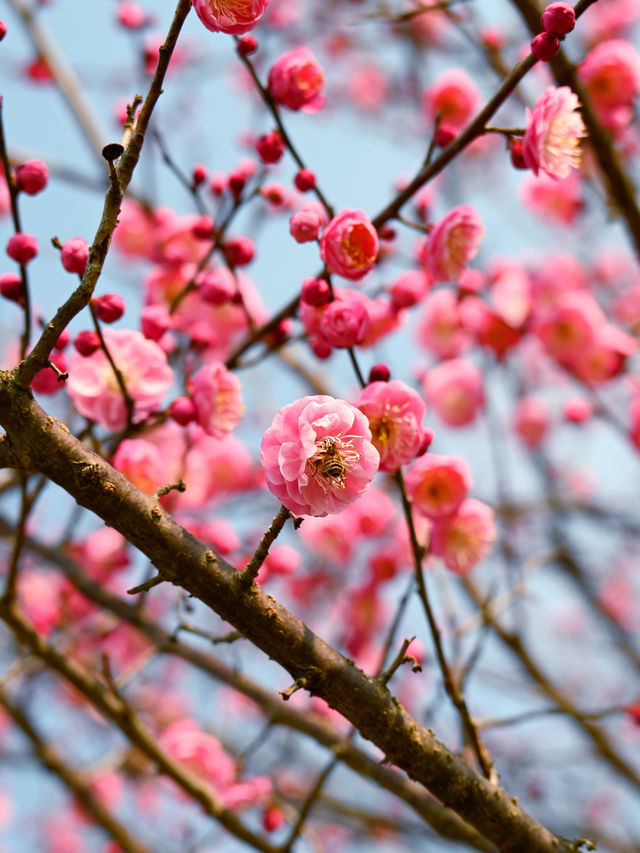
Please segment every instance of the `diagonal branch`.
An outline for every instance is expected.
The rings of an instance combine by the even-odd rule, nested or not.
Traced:
[[[367,676],[254,583],[245,589],[236,569],[190,535],[151,497],[141,492],[100,457],[47,415],[9,372],[0,372],[0,422],[11,438],[32,461],[34,467],[73,496],[78,504],[93,511],[147,556],[165,579],[181,587],[212,609],[288,671],[294,681],[303,680],[311,693],[320,696],[352,723],[364,737],[377,745],[392,763],[398,765],[502,850],[522,849],[535,853],[575,853],[580,844],[559,838],[522,811],[505,790],[489,782],[418,723],[378,681]]]

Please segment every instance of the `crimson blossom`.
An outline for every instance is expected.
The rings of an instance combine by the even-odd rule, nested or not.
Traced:
[[[193,6],[199,19],[207,29],[216,32],[221,32],[233,35],[241,35],[253,29],[257,24],[269,5],[270,0],[192,0]]]
[[[373,444],[367,418],[354,406],[347,402],[325,395],[315,395],[301,398],[283,407],[275,416],[272,424],[265,433],[261,442],[260,457],[265,470],[266,484],[273,494],[291,511],[300,515],[324,516],[341,512],[364,492],[379,467],[380,456]]]
[[[378,235],[365,211],[344,208],[332,219],[324,229],[320,241],[320,250],[322,258],[330,272],[335,273],[350,280],[359,280],[373,267],[377,259],[379,250]]]

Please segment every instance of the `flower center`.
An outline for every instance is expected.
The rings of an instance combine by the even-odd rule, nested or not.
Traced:
[[[353,447],[353,439],[345,441],[337,437],[325,437],[316,443],[316,453],[307,459],[307,463],[311,468],[311,475],[326,494],[328,490],[327,485],[341,490],[345,488],[345,479],[350,467],[359,460],[360,455]]]

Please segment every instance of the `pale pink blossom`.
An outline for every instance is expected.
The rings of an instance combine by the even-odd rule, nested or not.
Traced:
[[[166,469],[166,461],[159,446],[142,438],[128,439],[121,442],[112,460],[113,467],[121,473],[140,490],[148,494],[152,494],[165,483]]]
[[[441,359],[453,358],[461,354],[469,345],[469,336],[461,320],[457,296],[452,290],[444,289],[439,289],[430,293],[424,302],[416,329],[417,340],[419,344]]]
[[[324,228],[320,241],[321,256],[329,271],[354,281],[363,277],[374,265],[377,259],[379,250],[378,235],[365,211],[344,208]]]
[[[191,385],[191,396],[196,412],[196,421],[207,434],[215,438],[221,438],[235,427],[243,415],[244,409],[241,393],[241,383],[237,376],[229,371],[222,362],[213,362],[203,366],[193,377]]]
[[[263,436],[260,453],[267,485],[274,495],[289,509],[297,514],[323,516],[340,512],[364,492],[379,466],[379,455],[371,440],[371,434],[366,417],[355,407],[348,403],[325,395],[316,395],[302,398],[282,408],[276,415],[271,426]]]
[[[359,541],[359,537],[354,534],[354,520],[350,509],[359,505],[359,500],[347,507],[340,516],[307,517],[299,530],[300,537],[313,554],[315,559],[324,561],[329,564],[346,565],[352,559],[354,551]],[[362,498],[368,495],[370,490],[366,490]]]
[[[431,453],[427,453],[415,461],[407,472],[405,480],[408,493],[416,509],[428,518],[435,519],[452,515],[466,497],[473,483],[469,465],[463,458],[456,456],[448,456]]]
[[[465,125],[471,116],[479,107],[482,101],[482,95],[469,75],[461,69],[455,68],[444,71],[424,92],[422,98],[423,110],[431,122],[439,118],[440,123],[449,124],[459,129]]]
[[[81,541],[70,543],[69,552],[91,578],[100,582],[105,582],[114,574],[119,573],[131,563],[127,549],[127,543],[123,536],[111,527],[105,527],[99,529]]]
[[[553,178],[542,172],[535,176],[529,172],[525,177],[520,188],[520,196],[525,205],[535,214],[545,219],[553,225],[573,225],[584,206],[582,199],[582,181],[579,173],[573,171],[564,179]]]
[[[392,380],[388,382],[379,381],[368,384],[362,391],[355,404],[368,418],[373,443],[380,455],[380,471],[395,472],[402,466],[408,464],[420,451],[424,438],[423,419],[426,412],[426,404],[418,393],[400,380]]]
[[[512,420],[513,429],[525,445],[531,449],[536,449],[541,445],[549,430],[551,423],[550,411],[547,403],[539,398],[528,396],[519,399]]]
[[[423,381],[423,391],[427,401],[444,423],[454,427],[463,426],[472,423],[484,405],[484,386],[482,374],[475,365],[465,359],[452,359],[437,366],[428,371]]]
[[[294,110],[302,110],[306,112],[315,112],[324,105],[324,97],[322,90],[324,83],[324,72],[310,49],[306,47],[299,47],[283,53],[271,68],[268,79],[269,91],[276,102]]]
[[[271,0],[191,0],[198,17],[207,29],[216,32],[221,32],[234,35],[241,35],[256,27]]]
[[[541,170],[553,178],[566,178],[572,170],[579,168],[581,156],[580,141],[586,134],[584,123],[579,112],[580,104],[576,94],[567,86],[560,87],[548,87],[537,100],[533,110],[526,109],[526,130],[524,135],[522,152],[525,164],[537,175]]]
[[[608,0],[608,3],[596,3],[580,23],[581,34],[586,35],[588,42],[592,44],[610,39],[620,38],[631,28],[638,19],[640,8],[640,0]]]
[[[493,510],[482,502],[468,497],[459,507],[454,515],[436,520],[432,529],[430,545],[430,552],[442,558],[448,569],[460,575],[465,575],[477,564],[485,558],[491,549],[491,544],[496,538],[496,531],[493,518]]]
[[[423,252],[423,259],[427,268],[437,281],[448,281],[457,279],[470,261],[476,255],[485,232],[479,215],[471,205],[462,205],[451,210],[430,230]]]
[[[290,233],[298,243],[310,242],[317,239],[322,227],[327,221],[327,215],[324,207],[318,202],[310,201],[291,215],[289,222],[289,227]]]
[[[155,342],[145,339],[140,332],[128,330],[108,330],[103,332],[106,345],[123,378],[128,393],[134,403],[133,418],[135,422],[142,420],[151,412],[157,409],[173,381],[173,372],[167,362],[166,355]],[[71,357],[66,385],[72,401],[80,413],[112,430],[118,430],[124,427],[127,421],[127,411],[124,399],[112,368],[103,350],[99,349],[85,358],[74,352]]]
[[[348,74],[347,83],[347,93],[352,102],[358,107],[369,112],[377,112],[388,97],[389,87],[385,75],[378,66],[371,64],[366,64]]]
[[[600,121],[608,128],[615,130],[626,127],[633,119],[633,103],[640,89],[640,57],[630,42],[623,39],[612,39],[601,43],[590,50],[578,68],[578,78],[585,89]]]

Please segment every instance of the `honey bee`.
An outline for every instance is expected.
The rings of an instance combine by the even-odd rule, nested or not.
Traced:
[[[334,442],[326,442],[316,458],[310,459],[314,464],[313,476],[319,474],[326,480],[330,481],[340,489],[345,489],[344,478],[348,469],[342,455]]]

